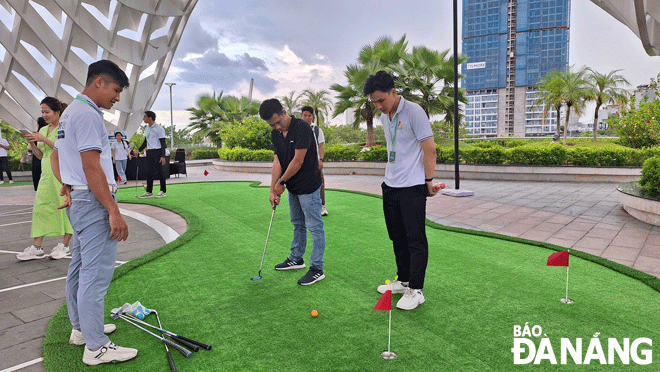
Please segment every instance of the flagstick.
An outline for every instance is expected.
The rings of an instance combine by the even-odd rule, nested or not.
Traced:
[[[380,354],[382,358],[387,359],[393,359],[399,356],[395,353],[390,351],[391,343],[391,314],[392,312],[390,307],[389,313],[389,317],[388,338],[388,347],[387,351],[384,351]]]
[[[569,269],[569,265],[567,265],[567,270],[566,289],[566,294],[565,298],[559,300],[564,303],[569,304],[574,302],[573,300],[568,298],[568,285]],[[570,250],[569,251],[570,253]]]

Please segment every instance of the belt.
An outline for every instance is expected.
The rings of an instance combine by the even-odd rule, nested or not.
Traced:
[[[75,186],[71,186],[71,190],[91,190],[88,185],[77,185]],[[116,193],[117,189],[117,186],[115,185],[108,185],[109,189],[113,194]]]

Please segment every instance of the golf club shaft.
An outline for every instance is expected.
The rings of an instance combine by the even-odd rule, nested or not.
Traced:
[[[171,372],[177,372],[176,366],[175,365],[170,351],[168,345],[164,342],[165,347],[168,360],[170,366]],[[159,316],[159,315],[156,311],[156,317],[160,328],[162,328],[162,325]]]
[[[161,336],[159,336],[152,332],[131,321],[129,318],[122,314],[117,314],[118,317],[122,319],[140,329],[146,332],[159,339],[165,343],[181,352],[185,356],[188,358],[192,357],[192,352],[177,344]]]
[[[171,353],[167,344],[167,343],[164,342],[165,347],[167,356],[168,358],[168,362],[170,366],[171,372],[177,372],[177,370],[172,357]],[[161,325],[160,319],[158,313],[156,313],[157,320],[160,328],[162,328],[162,323]]]
[[[134,321],[149,327],[155,329],[160,332],[173,339],[183,345],[183,346],[196,352],[199,350],[199,347],[202,347],[210,351],[211,346],[202,343],[179,335],[172,332],[166,330],[161,327],[156,327],[152,325],[137,318],[129,313],[122,313],[123,316],[128,316]],[[158,314],[154,309],[149,311],[155,312],[158,319]],[[160,326],[160,320],[159,323]]]
[[[139,176],[139,151],[136,157],[136,178],[135,191],[135,195],[136,199],[138,197],[137,192],[138,188]]]
[[[263,264],[267,247],[268,242],[270,233],[271,231],[272,225],[277,204],[275,203],[273,207],[273,211],[272,213],[266,240],[264,251],[262,255],[262,258],[259,272],[258,276],[261,276],[261,272],[263,267]]]

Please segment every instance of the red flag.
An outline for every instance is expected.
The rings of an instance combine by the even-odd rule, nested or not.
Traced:
[[[391,309],[391,302],[392,292],[391,290],[387,290],[381,297],[376,304],[373,309],[374,311],[378,310],[379,311],[390,311]]]
[[[122,181],[121,175],[120,177],[118,174],[117,179],[118,181]]]
[[[552,254],[548,257],[547,264],[547,266],[568,266],[569,264],[569,252],[567,251],[560,251],[562,252],[557,252]]]
[[[207,176],[209,173],[206,169],[204,172],[204,176]]]

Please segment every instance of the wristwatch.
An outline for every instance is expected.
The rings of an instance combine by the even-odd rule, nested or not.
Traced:
[[[425,182],[432,182],[433,180],[433,178],[425,178]]]
[[[280,177],[278,180],[278,183],[284,186],[285,186],[285,181],[283,181]]]

